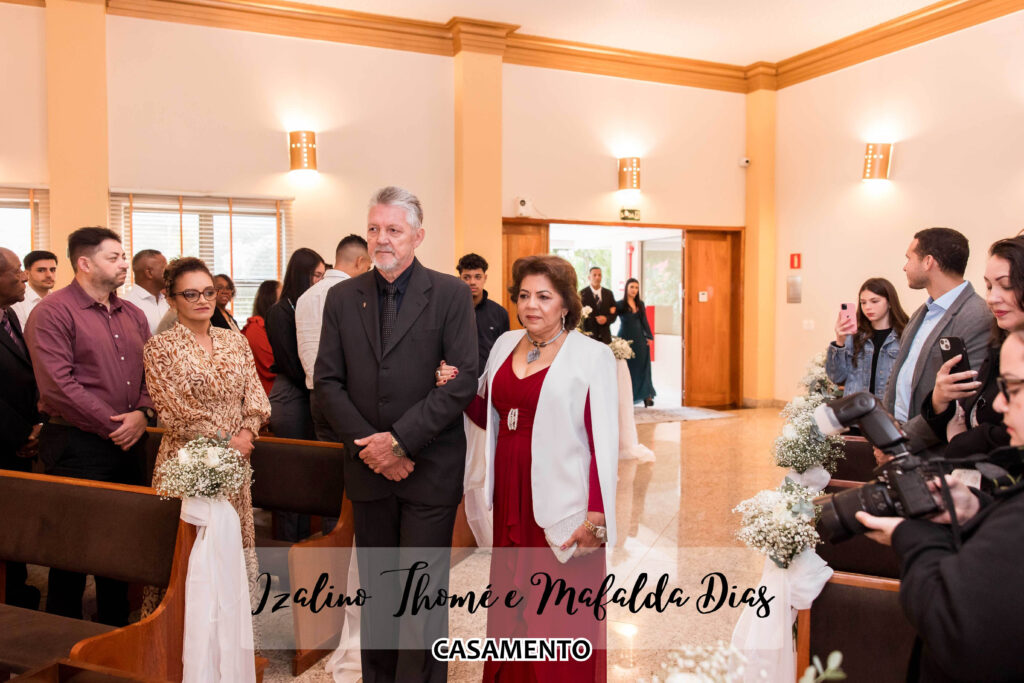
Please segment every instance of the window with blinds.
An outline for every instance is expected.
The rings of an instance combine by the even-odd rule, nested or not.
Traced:
[[[126,253],[130,256],[143,249],[157,249],[169,259],[179,255],[196,256],[204,260],[214,274],[228,273],[237,287],[232,312],[242,325],[250,314],[258,286],[265,280],[281,280],[288,246],[292,240],[291,200],[264,200],[120,193],[110,194],[110,228],[121,234]]]
[[[26,254],[37,249],[50,250],[48,190],[43,189],[21,189],[0,187],[0,245],[11,250],[23,259]]]

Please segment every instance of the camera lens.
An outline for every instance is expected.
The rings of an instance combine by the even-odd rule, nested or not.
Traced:
[[[830,543],[839,543],[868,530],[854,517],[858,511],[864,511],[876,516],[896,516],[896,510],[885,485],[876,481],[871,481],[858,488],[847,489],[824,497],[815,502],[823,506],[817,528],[823,540]]]

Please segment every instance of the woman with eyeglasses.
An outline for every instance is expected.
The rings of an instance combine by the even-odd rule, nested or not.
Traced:
[[[170,329],[149,339],[143,350],[147,385],[165,431],[156,460],[157,467],[191,440],[200,436],[213,438],[229,434],[229,444],[247,458],[251,454],[260,429],[270,416],[270,403],[259,379],[251,350],[245,337],[211,324],[218,298],[213,277],[203,261],[192,256],[173,259],[165,270],[164,281],[170,306],[177,312],[177,323]],[[257,574],[253,513],[250,487],[246,486],[230,499],[239,516],[251,591],[255,589]]]
[[[988,352],[977,371],[950,373],[961,357],[957,356],[942,365],[936,377],[934,390],[923,400],[922,415],[940,441],[948,441],[945,456],[951,458],[963,457],[986,452],[1010,443],[1003,417],[993,406],[998,393],[997,378],[1000,372],[1000,347],[1010,333],[1024,331],[1024,236],[996,241],[990,248],[984,278],[987,292],[986,301],[994,319]]]
[[[240,332],[239,326],[227,308],[235,296],[236,290],[233,281],[228,274],[217,274],[214,278],[214,285],[216,292],[216,306],[211,321],[213,326],[234,331]]]

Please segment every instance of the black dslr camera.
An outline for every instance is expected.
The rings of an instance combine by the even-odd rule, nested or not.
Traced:
[[[836,543],[847,540],[854,535],[868,531],[855,517],[855,513],[861,510],[876,516],[919,518],[928,516],[940,511],[927,485],[928,480],[943,473],[937,463],[923,459],[907,450],[908,437],[892,416],[879,406],[875,397],[870,392],[859,392],[818,407],[813,415],[822,434],[830,435],[840,433],[857,424],[866,439],[893,459],[873,470],[878,479],[866,483],[860,487],[825,496],[817,501],[823,508],[817,526],[825,542]]]

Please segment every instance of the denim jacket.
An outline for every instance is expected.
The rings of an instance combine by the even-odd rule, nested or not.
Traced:
[[[874,350],[873,341],[870,337],[866,340],[858,356],[858,362],[855,368],[852,363],[854,339],[853,335],[848,335],[844,347],[839,347],[833,342],[829,344],[826,362],[826,375],[835,383],[844,385],[844,395],[848,395],[861,391],[866,391],[870,387],[872,359]],[[895,331],[891,331],[883,343],[881,352],[878,359],[874,394],[879,400],[883,399],[888,381],[900,349],[900,343]]]

